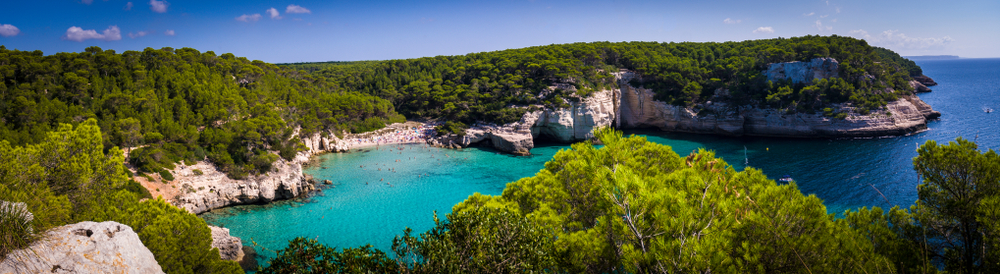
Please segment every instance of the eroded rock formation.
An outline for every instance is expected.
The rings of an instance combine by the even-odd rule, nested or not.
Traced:
[[[520,121],[504,125],[477,125],[467,129],[464,136],[451,135],[438,137],[428,141],[432,145],[451,147],[464,147],[474,144],[486,142],[498,150],[518,155],[529,155],[535,139],[544,138],[566,143],[590,139],[594,138],[592,129],[603,126],[612,126],[615,120],[617,107],[619,89],[595,91],[591,96],[582,99],[578,102],[569,102],[570,108],[537,110],[526,113]],[[566,89],[576,89],[570,86]]]
[[[937,85],[937,84],[934,80],[929,77],[925,75],[921,75],[919,76],[913,77],[913,79],[928,87]]]
[[[770,64],[764,73],[769,81],[777,81],[789,79],[794,83],[810,82],[814,79],[822,79],[838,77],[838,69],[839,63],[833,58],[815,58],[808,62],[801,62],[797,61],[793,62],[776,63]]]
[[[278,200],[295,198],[302,194],[315,189],[314,183],[307,179],[302,170],[302,164],[306,162],[311,154],[303,152],[291,161],[280,159],[273,163],[272,171],[262,175],[251,175],[245,179],[239,180],[231,179],[208,162],[200,161],[191,166],[179,165],[174,171],[175,181],[171,184],[180,185],[183,193],[171,201],[174,205],[195,214],[199,214],[212,209],[235,205],[266,203]]]
[[[244,255],[242,241],[238,238],[230,235],[228,228],[223,228],[214,226],[210,226],[212,237],[213,240],[211,246],[218,249],[222,260],[226,260],[239,262],[243,260]]]
[[[0,264],[0,273],[135,273],[139,274],[150,273],[164,273],[153,255],[143,244],[136,233],[128,226],[114,222],[82,222],[52,229],[42,238],[28,248],[11,252]]]
[[[764,109],[747,106],[736,106],[724,103],[709,101],[694,108],[670,105],[653,99],[655,94],[651,90],[629,86],[629,80],[637,76],[631,72],[618,73],[621,89],[620,128],[654,127],[666,131],[741,136],[818,137],[848,137],[901,135],[925,129],[927,119],[937,118],[941,114],[912,94],[889,103],[884,111],[878,111],[865,115],[854,113],[851,104],[838,104],[831,107],[837,112],[850,113],[845,119],[838,119],[818,114],[797,113],[789,114],[777,109]],[[765,74],[769,79],[776,80],[790,79],[794,82],[809,81],[821,78],[836,77],[837,62],[831,58],[817,58],[809,62],[793,62],[770,65]],[[713,99],[724,99],[725,91],[719,90]]]

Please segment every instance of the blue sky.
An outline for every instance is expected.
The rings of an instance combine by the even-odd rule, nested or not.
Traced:
[[[64,1],[3,1],[0,5],[0,43],[9,49],[40,50],[48,54],[59,52],[79,52],[90,45],[121,51],[168,47],[188,47],[220,54],[229,52],[252,59],[275,63],[293,62],[375,60],[462,54],[550,44],[601,41],[737,41],[766,38],[838,34],[866,39],[870,44],[889,48],[904,55],[958,55],[964,57],[1000,57],[1000,0],[952,1],[896,1],[824,0],[770,1],[476,1],[250,1],[68,0]]]

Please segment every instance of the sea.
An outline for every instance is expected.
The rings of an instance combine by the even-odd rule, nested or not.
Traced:
[[[208,224],[229,228],[231,235],[241,238],[245,245],[253,245],[263,260],[272,256],[296,237],[305,237],[335,248],[359,247],[368,244],[389,253],[394,238],[410,227],[415,235],[433,228],[435,214],[444,219],[453,206],[474,193],[500,195],[507,183],[536,174],[552,156],[570,145],[537,143],[530,156],[513,156],[485,148],[445,149],[416,145],[386,146],[318,156],[318,163],[304,170],[318,180],[331,180],[331,184],[318,193],[305,198],[262,205],[248,205],[219,209],[200,215]],[[867,207],[910,207],[916,200],[919,180],[912,163],[917,147],[930,140],[943,144],[961,137],[978,143],[981,150],[1000,150],[1000,112],[986,113],[985,108],[1000,110],[1000,59],[917,60],[924,72],[938,83],[930,93],[919,94],[920,98],[942,114],[939,120],[929,122],[929,131],[907,136],[861,139],[813,139],[734,137],[669,133],[647,130],[624,131],[625,133],[645,136],[650,141],[671,146],[681,157],[701,148],[713,151],[738,170],[748,167],[760,169],[773,180],[788,175],[795,179],[802,193],[823,199],[829,213],[842,215],[844,211]]]

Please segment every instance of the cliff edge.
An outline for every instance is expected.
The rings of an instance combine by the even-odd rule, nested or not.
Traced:
[[[479,143],[486,144],[502,151],[520,155],[529,155],[535,139],[543,138],[566,143],[592,138],[593,128],[604,126],[616,126],[620,128],[657,128],[664,131],[735,136],[756,136],[817,138],[864,137],[908,134],[926,129],[928,120],[941,116],[913,93],[886,104],[884,109],[865,114],[856,113],[856,107],[847,102],[830,106],[834,113],[845,113],[846,117],[836,118],[822,114],[788,113],[783,110],[727,104],[728,91],[719,89],[709,101],[692,107],[677,106],[656,100],[653,90],[631,86],[630,81],[641,76],[627,69],[614,73],[619,87],[598,91],[578,102],[568,102],[572,107],[557,109],[545,109],[526,113],[520,121],[504,125],[476,125],[467,130],[465,136],[449,135],[429,140],[432,145],[451,147],[464,147]],[[794,83],[807,83],[815,80],[839,77],[839,63],[834,58],[816,58],[808,62],[791,62],[770,64],[763,73],[771,81],[790,80]],[[917,92],[927,92],[931,90],[915,79],[911,84]]]

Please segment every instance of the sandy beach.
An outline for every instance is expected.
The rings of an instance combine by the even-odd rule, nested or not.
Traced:
[[[437,123],[427,124],[413,121],[409,121],[405,123],[396,123],[389,125],[382,129],[371,132],[356,134],[349,134],[339,141],[342,145],[346,145],[349,149],[353,149],[391,145],[406,144],[426,144],[428,139],[434,135],[434,127],[438,125]]]

